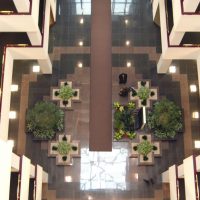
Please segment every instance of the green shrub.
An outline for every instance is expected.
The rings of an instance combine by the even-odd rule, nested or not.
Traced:
[[[174,138],[177,133],[182,127],[182,117],[181,110],[173,102],[166,99],[164,99],[160,101],[155,103],[153,107],[153,109],[147,116],[147,124],[148,126],[153,132],[157,137],[165,139],[168,138]]]
[[[138,150],[137,148],[138,153],[144,155],[142,156],[147,156],[153,149],[153,145],[148,141],[147,140],[143,140],[142,142],[137,145]]]
[[[59,95],[58,95],[62,100],[66,101],[73,97],[74,96],[74,92],[72,88],[67,85],[66,86],[64,85],[62,86],[61,87],[59,91]]]
[[[59,154],[64,155],[62,156],[68,155],[68,154],[72,148],[69,142],[68,144],[66,141],[62,141],[58,143],[58,149],[57,150]]]
[[[29,133],[33,134],[34,137],[38,139],[52,139],[57,131],[59,131],[63,130],[64,124],[64,112],[60,109],[54,104],[49,102],[39,102],[35,104],[35,105],[32,109],[28,110],[26,118],[26,122],[27,130]]]
[[[117,102],[115,102],[114,105],[115,112],[114,113],[114,129],[115,133],[114,137],[116,140],[120,140],[125,135],[131,139],[135,138],[136,134],[134,132],[134,124],[135,120],[134,116],[135,104],[132,102],[130,102],[126,105],[125,106],[121,105]]]
[[[149,97],[150,93],[150,89],[148,87],[142,86],[138,89],[138,90],[137,94],[140,99],[143,100],[147,100]]]

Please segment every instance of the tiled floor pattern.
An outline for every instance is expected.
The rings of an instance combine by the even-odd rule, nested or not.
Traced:
[[[89,122],[89,68],[76,68],[74,74],[68,75],[67,78],[69,81],[73,81],[73,84],[81,89],[81,104],[74,103],[74,111],[66,111],[65,120],[66,125],[65,128],[66,133],[73,134],[73,139],[77,139],[81,141],[81,159],[76,160],[73,167],[55,167],[55,160],[48,158],[46,164],[48,166],[50,178],[49,191],[46,191],[46,197],[44,194],[44,198],[49,200],[53,199],[56,200],[55,195],[57,200],[80,199],[88,199],[88,196],[92,196],[93,198],[98,200],[103,199],[145,199],[161,199],[161,194],[160,175],[169,161],[165,162],[167,157],[170,156],[169,149],[174,144],[166,142],[162,142],[163,150],[163,156],[165,159],[159,158],[156,162],[154,167],[137,166],[137,159],[128,159],[130,145],[125,142],[115,142],[113,145],[113,153],[93,152],[88,152]],[[118,91],[122,86],[118,86],[118,76],[122,71],[128,74],[128,79],[127,86],[135,85],[137,81],[142,79],[142,75],[135,74],[134,68],[113,68],[113,101],[117,100],[124,103],[128,102],[128,98],[122,98],[118,96]],[[143,178],[149,178],[154,177],[156,184],[148,186],[144,183]],[[44,154],[43,158],[47,152],[47,146],[46,142],[41,142],[41,148]],[[71,182],[64,182],[66,176],[71,178]]]

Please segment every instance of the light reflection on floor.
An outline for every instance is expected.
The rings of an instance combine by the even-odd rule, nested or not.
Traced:
[[[82,148],[81,151],[81,165],[80,186],[81,190],[102,189],[113,189],[126,190],[126,166],[128,154],[128,150],[125,148],[114,148],[112,152],[89,152],[89,148]]]

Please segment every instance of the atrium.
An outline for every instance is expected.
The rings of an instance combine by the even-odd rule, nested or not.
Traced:
[[[158,200],[198,200],[200,185],[200,129],[199,116],[200,50],[200,0],[8,0],[0,0],[0,69],[1,75],[0,96],[1,100],[0,113],[0,200]]]

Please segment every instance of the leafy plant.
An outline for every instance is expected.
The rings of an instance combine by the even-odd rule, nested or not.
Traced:
[[[114,139],[119,140],[123,138],[121,137],[125,134],[123,130],[119,130],[118,132],[115,132]]]
[[[68,144],[66,141],[62,141],[58,143],[58,149],[57,150],[59,154],[64,155],[62,156],[68,155],[68,154],[72,148],[69,142]]]
[[[147,140],[143,140],[142,142],[137,145],[137,149],[138,153],[144,155],[142,156],[147,156],[153,149],[153,145]]]
[[[138,90],[137,94],[140,99],[143,100],[147,100],[149,97],[150,93],[150,89],[148,87],[142,86],[138,89]]]
[[[134,128],[134,124],[135,120],[134,115],[135,104],[132,102],[130,102],[126,105],[125,106],[121,105],[117,102],[115,102],[114,105],[115,112],[114,113],[114,126],[115,134],[114,138],[117,140],[119,140],[125,135],[131,139],[135,138]]]
[[[62,85],[59,91],[59,95],[58,95],[62,100],[66,101],[73,97],[74,96],[74,92],[72,88],[67,85],[63,85],[63,87]]]
[[[174,138],[177,133],[182,127],[182,117],[181,110],[173,102],[166,99],[164,99],[160,101],[155,103],[153,107],[153,110],[150,112],[149,113],[147,117],[147,124],[148,126],[153,132],[157,137],[166,139],[167,138]]]
[[[63,130],[64,124],[64,112],[60,109],[54,104],[49,102],[42,101],[35,104],[35,105],[32,109],[28,110],[26,118],[26,124],[27,130],[28,132],[33,134],[35,138],[40,139],[52,139],[57,131],[59,131]]]
[[[134,139],[136,137],[136,133],[134,132],[126,132],[126,134],[130,139]]]

